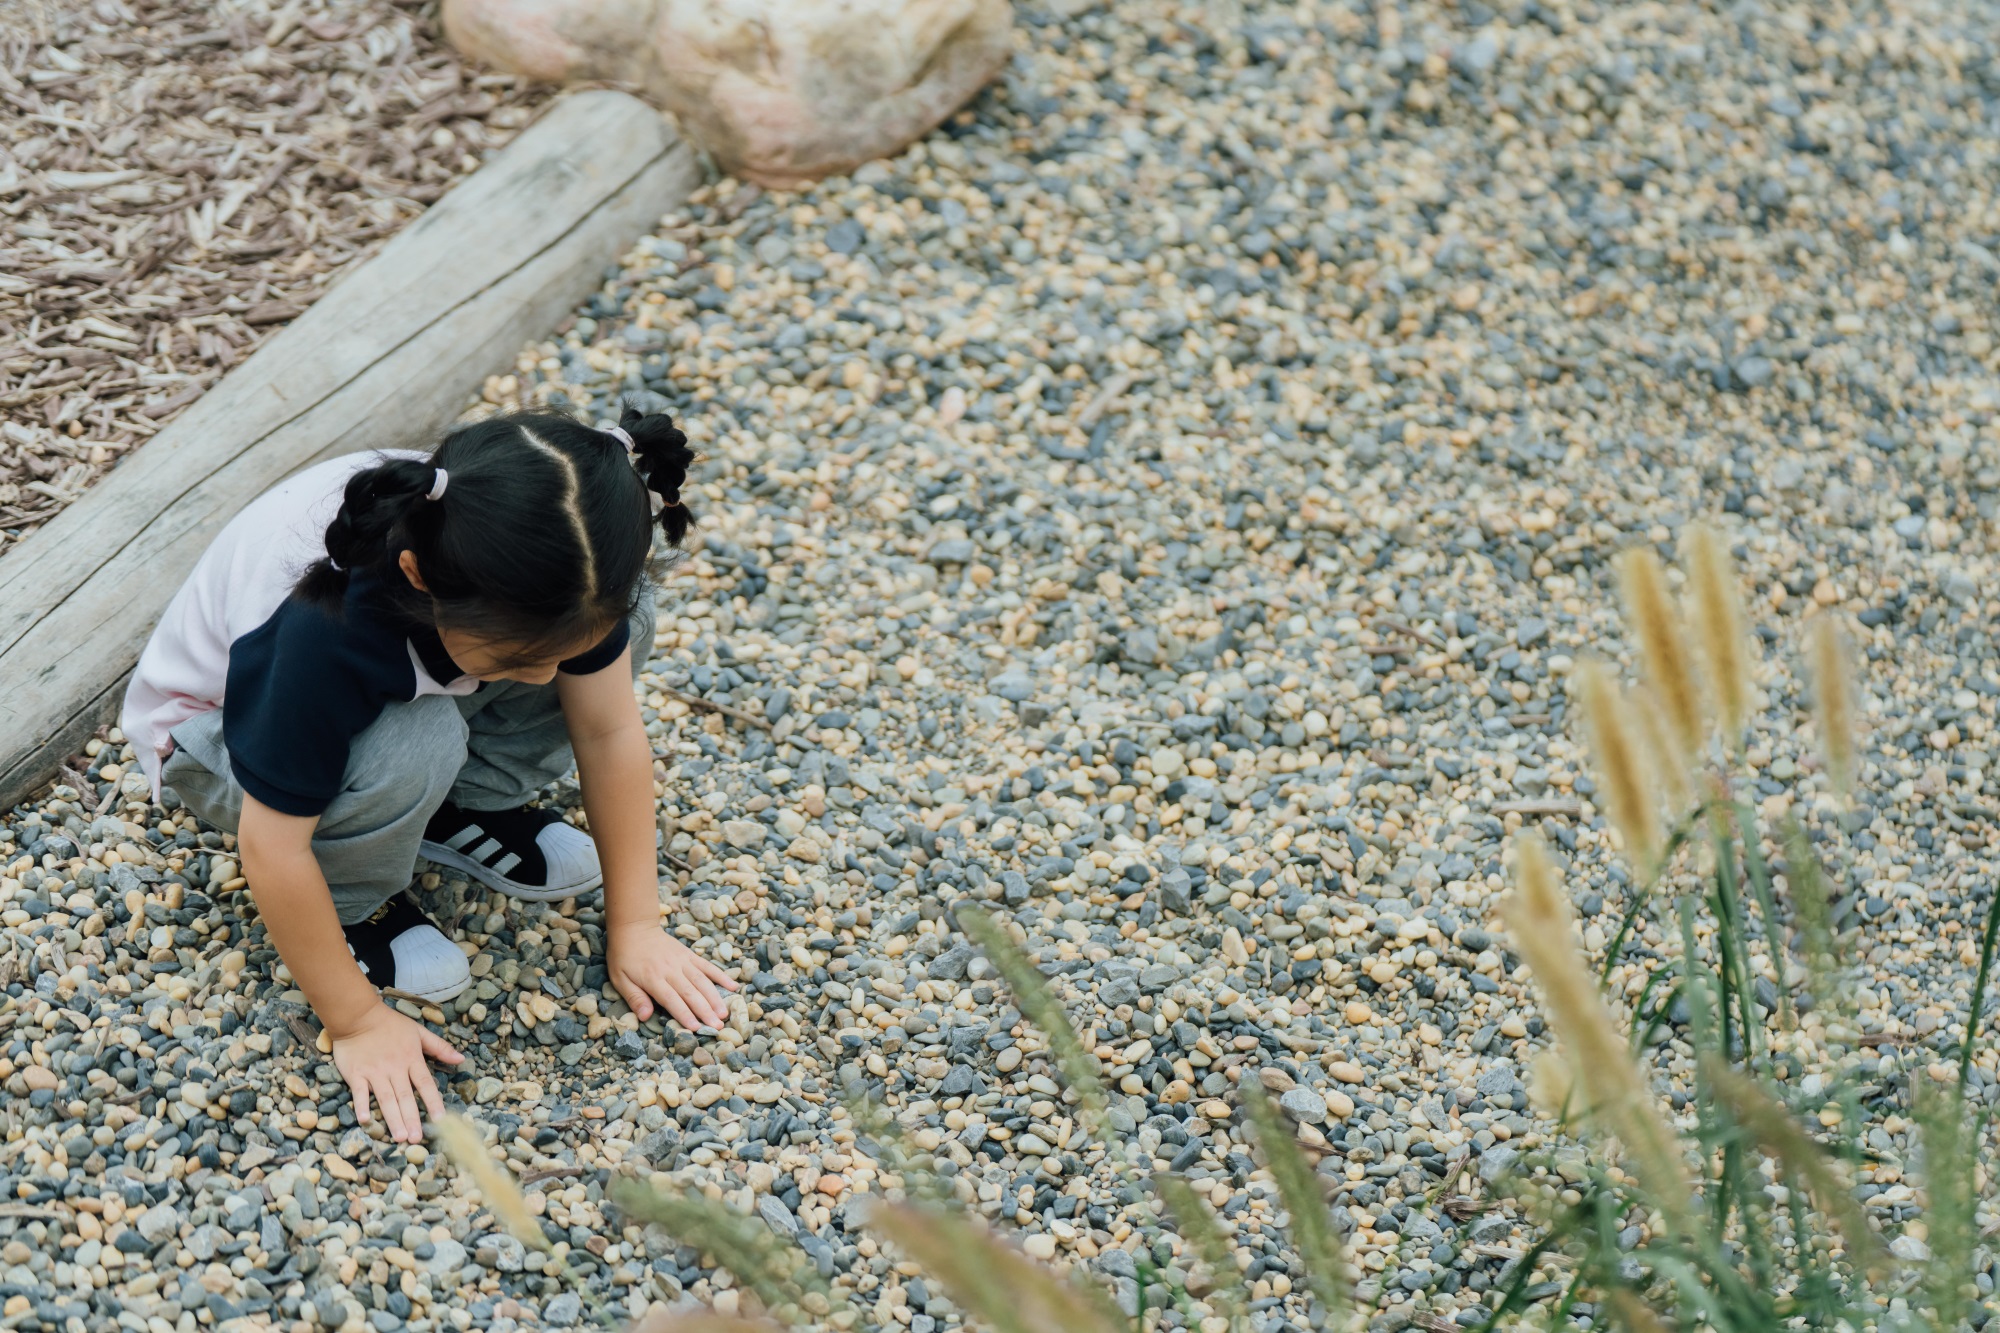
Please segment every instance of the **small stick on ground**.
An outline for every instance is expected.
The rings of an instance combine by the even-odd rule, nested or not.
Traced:
[[[1136,377],[1128,372],[1119,372],[1106,381],[1100,390],[1076,416],[1073,422],[1079,430],[1089,430],[1117,399],[1130,389],[1136,381]]]
[[[1374,624],[1381,629],[1415,639],[1435,648],[1442,648],[1446,645],[1435,633],[1423,630],[1395,617],[1377,614],[1374,618]]]
[[[715,712],[767,731],[774,730],[773,724],[766,720],[734,707],[717,703],[695,694],[663,686],[661,692],[694,708]]]

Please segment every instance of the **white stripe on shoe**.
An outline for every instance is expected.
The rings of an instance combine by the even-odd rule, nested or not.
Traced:
[[[475,839],[481,837],[484,831],[478,824],[469,824],[443,843],[453,851],[463,851],[465,847]]]

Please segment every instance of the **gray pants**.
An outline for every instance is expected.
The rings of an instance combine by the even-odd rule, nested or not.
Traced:
[[[311,845],[343,925],[358,922],[409,885],[426,824],[445,799],[471,811],[518,808],[572,769],[574,759],[555,686],[493,681],[468,697],[430,696],[390,706],[352,745],[343,788],[320,818]],[[238,831],[245,793],[234,777],[223,738],[222,708],[193,717],[172,730],[177,747],[164,766],[163,780],[201,820],[230,833]],[[634,677],[651,655],[655,616],[652,597],[645,595],[631,620],[631,660]]]

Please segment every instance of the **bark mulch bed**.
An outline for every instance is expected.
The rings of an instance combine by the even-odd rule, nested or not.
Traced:
[[[467,68],[443,43],[430,0],[179,0],[0,0],[0,559],[16,540],[73,501],[123,454],[157,432],[221,375],[533,118],[547,92]]]

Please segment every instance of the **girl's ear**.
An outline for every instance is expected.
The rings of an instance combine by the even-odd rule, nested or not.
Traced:
[[[413,587],[420,591],[429,592],[420,572],[413,550],[404,549],[399,554],[397,564]]]

